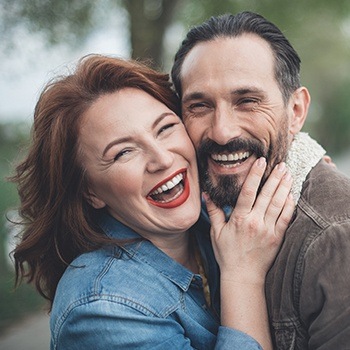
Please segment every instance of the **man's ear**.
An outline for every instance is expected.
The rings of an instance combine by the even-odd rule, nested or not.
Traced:
[[[299,87],[293,94],[290,101],[292,110],[292,116],[289,130],[291,134],[295,135],[301,130],[303,126],[307,116],[310,103],[311,99],[308,90],[304,87]]]
[[[89,190],[89,191],[85,196],[86,199],[90,205],[96,209],[101,209],[105,207],[106,205],[106,203],[102,200],[93,192]]]

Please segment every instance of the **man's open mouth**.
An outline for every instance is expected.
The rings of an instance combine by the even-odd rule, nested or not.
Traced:
[[[251,153],[248,151],[240,151],[242,152],[224,153],[214,153],[210,155],[211,158],[214,162],[223,167],[232,168],[237,166],[241,164],[250,157]]]
[[[154,187],[147,196],[147,200],[154,205],[165,208],[172,208],[180,205],[185,202],[189,195],[189,186],[188,181],[186,177],[187,172],[186,169],[182,169],[177,172],[161,182]]]

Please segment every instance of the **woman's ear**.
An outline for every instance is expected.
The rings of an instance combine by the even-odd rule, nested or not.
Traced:
[[[299,87],[293,94],[290,101],[292,110],[292,116],[289,130],[291,134],[295,135],[301,130],[305,122],[307,116],[310,103],[311,99],[308,90],[304,87]]]
[[[96,209],[101,209],[105,207],[106,205],[106,203],[102,200],[93,192],[89,190],[87,194],[85,196],[86,199],[91,206]]]

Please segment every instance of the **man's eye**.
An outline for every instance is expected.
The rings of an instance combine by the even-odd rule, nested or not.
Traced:
[[[192,109],[198,109],[205,108],[207,107],[205,103],[194,103],[190,105],[189,108]]]
[[[210,108],[210,107],[207,103],[197,102],[199,103],[194,103],[190,104],[187,108],[187,112],[185,109],[185,114],[186,112],[188,113],[199,114],[206,113]]]
[[[252,110],[256,108],[259,104],[260,101],[258,99],[252,98],[243,98],[238,102],[238,106],[245,110]]]
[[[239,102],[239,104],[256,104],[260,101],[259,100],[252,98],[243,98],[245,99],[241,99]]]

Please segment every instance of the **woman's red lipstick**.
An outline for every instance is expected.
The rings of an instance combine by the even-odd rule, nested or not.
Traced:
[[[156,185],[148,194],[147,199],[151,204],[161,208],[169,209],[177,207],[183,204],[188,198],[190,193],[190,189],[189,182],[187,176],[187,170],[188,169],[184,168],[179,170],[173,174],[169,176]],[[172,180],[172,181],[179,182],[172,188],[178,188],[178,186],[182,186],[182,188],[178,190],[178,192],[174,194],[174,199],[165,200],[161,200],[157,201],[155,198],[157,194],[157,189],[159,189],[163,186],[167,184],[167,182]],[[163,192],[167,192],[166,190]]]

